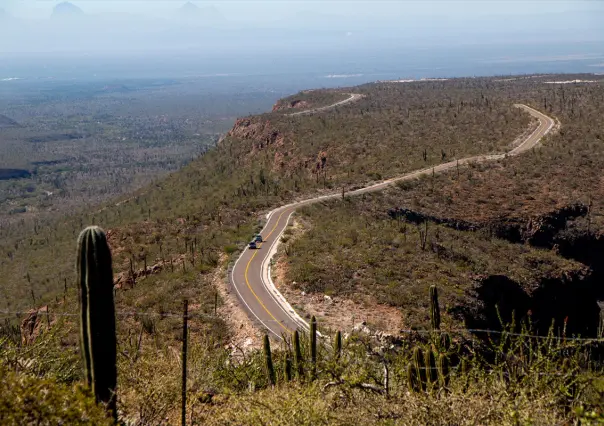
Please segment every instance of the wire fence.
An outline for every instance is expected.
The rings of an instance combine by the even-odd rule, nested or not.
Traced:
[[[530,333],[514,332],[505,330],[466,328],[454,328],[450,329],[435,330],[415,329],[399,329],[397,333],[402,334],[430,335],[446,333],[457,334],[488,335],[504,335],[508,337],[524,337],[528,338],[583,342],[604,343],[604,337],[580,337],[546,334],[548,335]],[[31,311],[16,311],[0,310],[1,315],[0,320],[21,319],[35,313],[39,317],[78,317],[82,314],[78,312],[69,312]],[[121,317],[153,317],[161,319],[166,318],[175,318],[182,319],[185,317],[182,312],[170,312],[126,311],[116,311],[116,316]],[[186,319],[214,319],[218,317],[214,314],[202,313],[193,313],[189,312]],[[283,323],[283,321],[271,319],[262,322],[279,323]],[[354,326],[352,331],[358,331]]]

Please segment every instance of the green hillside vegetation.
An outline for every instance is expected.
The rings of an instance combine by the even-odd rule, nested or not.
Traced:
[[[432,181],[424,181],[408,188],[400,202],[409,207],[439,216],[484,222],[502,217],[523,218],[546,213],[578,201],[592,205],[591,225],[593,230],[603,230],[604,187],[601,183],[601,171],[604,166],[604,79],[601,83],[552,85],[529,82],[510,83],[506,90],[519,101],[523,100],[534,107],[557,118],[561,124],[561,130],[546,138],[541,147],[526,155],[510,158],[498,163],[482,165],[478,168],[466,170],[458,176],[454,173],[439,175]]]
[[[227,137],[217,147],[166,179],[142,190],[119,205],[110,205],[95,214],[78,215],[67,220],[22,221],[1,229],[0,257],[1,285],[6,306],[16,310],[46,301],[63,290],[65,277],[71,282],[71,265],[72,239],[84,224],[98,224],[120,236],[120,242],[111,241],[119,248],[116,271],[127,271],[131,259],[136,268],[142,267],[146,256],[148,264],[184,255],[191,249],[186,240],[198,240],[196,259],[205,259],[200,267],[206,271],[213,269],[226,247],[241,244],[258,224],[255,214],[283,201],[312,194],[319,190],[336,190],[342,186],[356,186],[465,155],[502,150],[528,127],[529,116],[512,106],[505,92],[488,91],[492,84],[489,80],[473,79],[409,85],[385,84],[368,85],[357,88],[365,97],[359,101],[315,116],[287,117],[277,113],[253,117],[248,121],[261,124],[259,130],[250,133],[248,127],[241,130],[249,138]],[[283,138],[281,143],[271,143],[274,130]]]
[[[371,295],[378,303],[399,307],[406,328],[415,327],[425,328],[429,323],[428,301],[424,296],[431,285],[436,284],[442,289],[440,294],[445,308],[444,322],[452,327],[464,327],[461,315],[451,316],[462,307],[469,308],[479,302],[471,295],[479,280],[489,276],[502,276],[519,283],[525,292],[537,288],[542,279],[579,276],[585,272],[586,267],[577,262],[564,259],[549,250],[541,250],[495,238],[487,232],[458,231],[444,226],[426,222],[416,224],[388,216],[388,209],[400,205],[400,194],[406,191],[402,185],[384,192],[340,199],[303,208],[297,213],[308,228],[298,236],[290,238],[286,230],[281,256],[286,273],[286,283],[296,282],[295,288],[302,291],[362,300],[362,295]]]
[[[598,343],[568,340],[563,326],[558,322],[549,339],[452,333],[453,346],[440,350],[439,332],[394,336],[391,344],[358,333],[346,338],[341,355],[321,342],[315,380],[307,376],[283,383],[286,347],[272,342],[277,389],[270,386],[262,351],[243,352],[227,345],[231,337],[224,318],[215,314],[217,285],[242,246],[261,225],[261,214],[282,203],[322,192],[335,192],[473,154],[507,151],[511,142],[531,127],[530,117],[512,105],[522,101],[540,108],[544,96],[558,89],[536,80],[500,83],[494,79],[462,79],[408,84],[380,83],[342,90],[365,95],[361,100],[312,116],[288,116],[278,112],[238,120],[232,132],[214,148],[176,172],[131,194],[81,214],[11,222],[0,226],[0,310],[14,312],[49,304],[50,314],[36,317],[32,338],[23,342],[23,331],[16,327],[25,315],[6,313],[0,331],[0,363],[16,374],[16,380],[51,380],[67,387],[83,381],[77,344],[77,290],[74,285],[75,239],[84,226],[96,223],[107,230],[116,282],[118,395],[118,417],[132,424],[177,423],[180,403],[180,312],[184,298],[190,302],[189,398],[186,410],[191,421],[212,424],[349,424],[353,421],[373,424],[439,424],[453,417],[453,423],[510,424],[557,424],[581,419],[583,425],[602,421],[602,370]],[[410,325],[425,327],[428,311],[427,285],[437,284],[442,294],[443,331],[456,326],[448,308],[464,296],[473,273],[503,274],[529,287],[544,277],[579,271],[582,266],[549,252],[499,241],[488,236],[429,225],[430,251],[418,248],[416,228],[387,218],[387,208],[398,207],[410,191],[448,177],[435,177],[363,199],[333,202],[303,211],[313,228],[291,244],[310,253],[294,253],[290,273],[306,276],[301,281],[317,290],[350,295],[349,282],[327,275],[361,268],[363,275],[353,290],[371,292],[381,301],[404,309]],[[451,364],[450,384],[424,392],[408,386],[417,382],[408,372],[415,347],[445,353]],[[349,256],[341,266],[329,265],[321,247],[309,247],[307,236],[319,237],[335,258],[342,247]],[[514,312],[511,331],[540,332],[522,312]],[[463,170],[475,177],[487,166]],[[418,277],[409,277],[406,264],[417,268]],[[414,288],[402,288],[411,279],[419,280]],[[302,263],[312,253],[324,258]],[[309,360],[309,350],[303,343],[304,359]],[[353,252],[352,238],[359,238]]]
[[[24,374],[17,374],[0,363],[0,375],[2,382],[0,389],[0,421],[3,425],[12,426],[28,424],[49,425],[67,424],[72,425],[112,425],[103,409],[95,404],[88,391],[77,385],[70,386],[61,384],[49,379],[40,379]]]

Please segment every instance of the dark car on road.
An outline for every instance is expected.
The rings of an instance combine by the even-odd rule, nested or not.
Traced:
[[[251,249],[256,249],[258,248],[256,243],[255,241],[251,241],[248,246],[250,250]]]

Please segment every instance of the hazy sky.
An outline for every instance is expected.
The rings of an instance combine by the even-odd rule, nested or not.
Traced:
[[[200,8],[200,13],[179,13],[186,0],[74,0],[70,2],[83,10],[85,16],[60,15],[57,19],[49,19],[56,5],[62,2],[55,0],[0,0],[0,6],[17,18],[4,20],[0,26],[0,52],[56,52],[63,51],[100,52],[132,52],[199,49],[228,56],[241,52],[256,53],[271,52],[310,53],[343,52],[362,48],[369,51],[384,47],[454,46],[484,44],[532,44],[544,41],[551,43],[568,42],[604,42],[604,1],[494,0],[436,1],[386,0],[237,0],[191,1]],[[216,10],[203,10],[209,6]]]
[[[367,17],[391,17],[395,15],[408,16],[447,15],[455,19],[476,17],[486,15],[523,15],[538,14],[545,11],[554,13],[591,10],[604,11],[604,2],[572,0],[568,1],[551,1],[541,0],[535,1],[511,0],[503,1],[477,0],[455,1],[451,0],[431,1],[420,1],[392,0],[388,1],[300,0],[221,0],[219,1],[192,1],[199,6],[215,6],[227,19],[238,20],[270,20],[282,18],[298,12],[306,11],[327,14],[336,14],[342,16]],[[127,0],[75,0],[71,2],[80,7],[87,13],[93,14],[106,13],[131,13],[161,16],[167,12],[181,6],[186,1],[180,0],[141,0],[137,1]],[[48,17],[54,6],[61,2],[52,0],[0,0],[0,6],[8,10],[15,15],[24,17],[41,18]]]

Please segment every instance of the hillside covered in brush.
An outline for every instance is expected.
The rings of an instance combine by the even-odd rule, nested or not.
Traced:
[[[128,196],[63,217],[28,218],[3,224],[0,230],[0,310],[5,313],[0,335],[0,361],[13,374],[50,383],[59,396],[84,380],[78,345],[78,288],[74,285],[75,241],[82,228],[90,223],[104,227],[112,253],[117,317],[118,416],[129,424],[175,423],[179,417],[181,320],[182,300],[189,299],[189,395],[187,413],[191,420],[211,424],[351,424],[440,424],[455,415],[452,423],[465,424],[476,418],[482,424],[553,424],[602,418],[601,347],[595,342],[580,343],[569,339],[582,331],[595,338],[592,318],[597,300],[584,280],[593,274],[592,264],[577,256],[565,255],[561,238],[575,227],[545,216],[580,202],[592,210],[599,186],[593,186],[589,200],[579,188],[595,182],[600,148],[596,124],[601,116],[601,85],[551,85],[567,76],[545,76],[533,79],[476,78],[402,83],[384,82],[337,90],[306,91],[278,102],[270,113],[240,118],[219,142],[186,166]],[[275,274],[279,286],[291,301],[305,316],[316,315],[326,340],[319,345],[319,361],[310,366],[310,349],[303,343],[303,372],[286,380],[291,346],[272,343],[277,389],[266,367],[266,354],[259,350],[259,331],[253,331],[227,284],[227,270],[272,207],[318,194],[346,191],[412,171],[472,155],[505,152],[537,126],[530,116],[513,105],[525,103],[557,118],[563,126],[533,154],[425,178],[376,194],[315,205],[295,215],[296,225],[287,233]],[[589,293],[573,300],[575,312],[588,302],[589,322],[574,327],[572,314],[565,330],[564,310],[537,309],[538,305],[572,293],[550,291],[582,281],[576,288]],[[415,347],[451,366],[451,373],[424,378]],[[443,328],[430,335],[428,287],[440,288]],[[556,235],[551,244],[530,244],[529,238],[511,239],[493,223],[520,224],[521,235]],[[349,320],[359,306],[400,319],[393,327],[375,321]],[[599,231],[599,222],[577,208],[577,226],[588,226],[588,234],[572,233],[580,239]],[[499,333],[512,332],[501,338],[458,331],[467,324],[486,325]],[[352,94],[361,95],[354,101],[312,114],[293,114],[342,101]],[[335,353],[331,328],[344,331],[343,349]],[[551,200],[528,188],[559,185]],[[515,337],[515,333],[548,335],[552,318],[558,320],[548,339]],[[344,316],[333,315],[325,305],[330,298],[333,306],[351,306]],[[507,182],[526,189],[520,198],[505,187]],[[440,333],[446,331],[453,341],[441,345]],[[82,396],[79,411],[89,410],[89,400]],[[552,183],[553,174],[567,177]],[[559,194],[574,187],[570,197]]]

